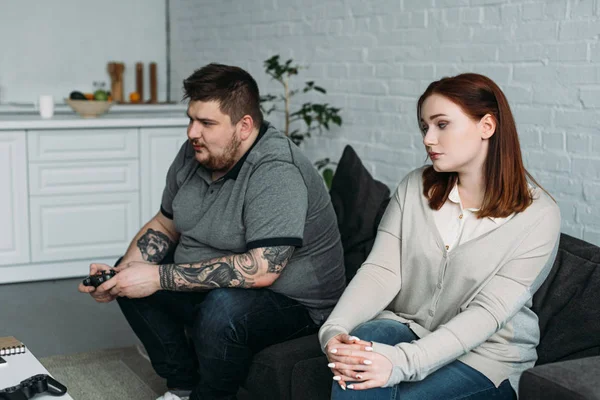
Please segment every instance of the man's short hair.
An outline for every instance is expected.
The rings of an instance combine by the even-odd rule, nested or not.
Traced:
[[[193,101],[217,101],[222,112],[230,117],[232,124],[237,123],[243,116],[248,115],[252,117],[255,126],[260,129],[263,120],[263,116],[260,107],[260,97],[257,83],[249,73],[238,67],[212,63],[197,70],[184,81],[184,98]]]

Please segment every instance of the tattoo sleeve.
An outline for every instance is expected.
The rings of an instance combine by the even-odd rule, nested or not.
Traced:
[[[287,264],[293,253],[295,247],[287,246],[279,246],[253,249],[245,253],[213,259],[204,262],[189,264],[168,264],[159,266],[160,283],[163,290],[184,291],[200,291],[226,287],[235,287],[244,288],[261,287],[266,285],[260,283],[266,280],[272,283],[281,273]]]
[[[153,263],[158,263],[162,261],[169,250],[169,249],[176,244],[164,233],[150,228],[137,240],[137,246],[141,253],[144,260]]]

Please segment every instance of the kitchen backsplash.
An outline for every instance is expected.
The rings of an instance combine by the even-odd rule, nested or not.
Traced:
[[[107,71],[107,62],[112,61],[122,61],[125,65],[123,81],[125,95],[135,91],[135,62],[143,62],[146,66],[151,62],[157,62],[158,101],[166,100],[166,63],[165,0],[112,0],[92,1],[66,0],[47,2],[36,0],[3,1],[0,16],[0,47],[3,53],[0,59],[0,104],[13,103],[34,103],[39,95],[53,95],[55,103],[62,103],[72,90],[87,92],[93,91],[93,81],[104,81],[110,87],[110,77]],[[148,78],[145,80],[145,92],[150,94]]]

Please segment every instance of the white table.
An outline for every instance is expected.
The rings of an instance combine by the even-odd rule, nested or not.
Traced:
[[[27,348],[26,353],[2,357],[8,362],[0,365],[0,389],[17,385],[22,381],[34,375],[41,374],[46,374],[51,375]],[[67,392],[65,395],[58,397],[47,394],[39,394],[32,398],[35,400],[73,400],[71,396]]]

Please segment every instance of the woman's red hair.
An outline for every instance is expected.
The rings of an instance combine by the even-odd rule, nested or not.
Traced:
[[[530,174],[524,168],[515,121],[506,98],[501,90],[490,78],[474,73],[466,73],[451,77],[447,77],[431,83],[419,99],[417,105],[417,121],[421,122],[421,110],[423,103],[430,95],[437,94],[443,96],[456,104],[476,122],[489,113],[496,121],[496,130],[489,140],[488,152],[484,166],[485,192],[483,202],[477,214],[478,218],[491,217],[501,218],[524,210],[532,203],[533,199],[527,183],[527,178],[539,186]],[[431,165],[423,172],[424,195],[428,198],[430,207],[435,210],[440,209],[447,199],[458,178],[457,172],[436,172]]]

